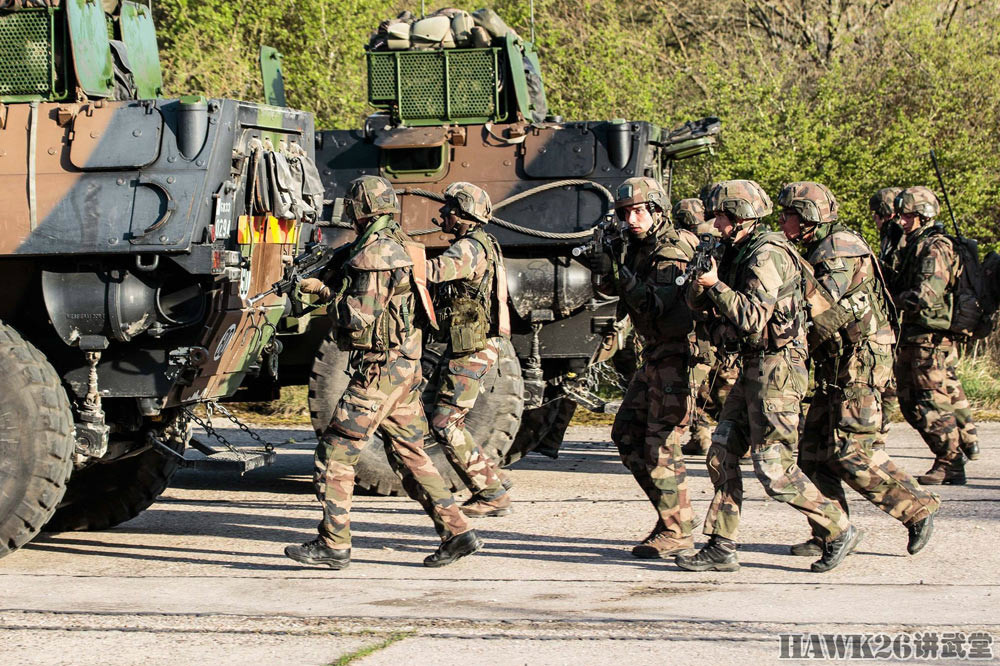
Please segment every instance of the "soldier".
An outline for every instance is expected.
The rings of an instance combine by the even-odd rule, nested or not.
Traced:
[[[956,252],[950,240],[935,221],[941,205],[934,193],[926,187],[916,185],[901,192],[894,201],[906,242],[892,287],[894,299],[901,313],[901,329],[895,369],[901,410],[908,423],[917,429],[936,457],[932,469],[917,479],[923,484],[966,484],[965,459],[961,449],[961,432],[957,412],[970,408],[956,371],[958,353],[954,334],[950,332],[952,293],[956,279]],[[975,434],[975,424],[968,416],[964,423],[969,439]]]
[[[350,349],[351,378],[333,413],[330,424],[320,437],[315,456],[314,483],[325,514],[318,527],[319,537],[300,546],[286,546],[285,556],[305,564],[324,564],[339,570],[350,564],[350,511],[354,480],[354,465],[377,428],[391,445],[389,459],[402,478],[407,493],[425,508],[443,542],[424,562],[425,566],[441,567],[482,548],[482,542],[468,524],[422,445],[428,426],[420,400],[422,332],[417,323],[423,305],[425,315],[433,317],[426,291],[414,277],[414,261],[408,249],[423,263],[422,254],[401,229],[394,217],[400,210],[391,184],[381,177],[364,176],[351,182],[344,210],[358,233],[346,260],[344,282],[330,311],[341,347]],[[331,290],[318,279],[303,280],[301,290],[330,301]]]
[[[720,279],[716,263],[696,280],[687,294],[692,308],[704,310],[714,307],[718,317],[719,344],[738,348],[740,372],[715,429],[707,461],[715,494],[705,520],[704,533],[711,538],[696,555],[678,555],[677,565],[689,571],[736,571],[739,567],[736,544],[743,493],[739,460],[749,447],[755,473],[770,497],[789,504],[804,514],[824,537],[822,557],[811,565],[814,572],[828,571],[838,565],[857,543],[861,535],[838,505],[825,497],[799,468],[795,460],[801,403],[808,387],[805,310],[801,271],[793,250],[781,234],[771,233],[759,221],[773,210],[770,199],[756,182],[744,180],[719,182],[713,189],[707,209],[715,214],[715,224],[727,246],[721,263],[725,266],[724,281]]]
[[[631,551],[638,558],[666,557],[693,548],[693,520],[680,441],[689,423],[693,406],[691,367],[696,350],[691,314],[675,281],[693,255],[697,240],[689,231],[676,229],[666,220],[667,198],[659,182],[651,178],[640,177],[627,179],[617,189],[615,205],[617,217],[628,226],[624,258],[602,250],[591,255],[591,268],[596,291],[619,296],[619,317],[630,316],[641,345],[641,360],[626,390],[611,433],[623,461],[658,512],[659,518],[651,533]]]
[[[799,465],[824,495],[837,501],[846,514],[848,507],[841,481],[845,482],[872,503],[907,526],[909,533],[908,553],[914,554],[925,546],[933,529],[933,516],[941,504],[937,496],[921,488],[910,475],[896,465],[884,450],[872,451],[882,425],[882,393],[892,373],[892,347],[895,341],[893,307],[873,252],[859,234],[837,223],[839,206],[829,189],[815,182],[798,182],[785,185],[777,197],[782,230],[788,240],[804,245],[807,261],[813,266],[816,278],[851,315],[838,336],[818,349],[811,349],[817,388],[808,409],[798,455]],[[814,529],[811,540],[791,547],[792,555],[821,555],[822,536]]]
[[[489,196],[483,189],[466,182],[456,182],[445,188],[441,228],[457,237],[446,252],[427,263],[427,281],[439,285],[439,302],[448,328],[449,342],[442,363],[442,379],[430,425],[453,466],[474,494],[460,509],[469,517],[502,516],[511,513],[511,499],[503,484],[496,465],[486,454],[465,428],[465,419],[483,388],[482,379],[498,361],[503,340],[510,337],[510,320],[507,305],[506,275],[499,243],[481,228],[491,219],[492,206]]]
[[[903,233],[893,206],[893,201],[903,188],[889,187],[880,190],[869,199],[869,208],[874,222],[880,235],[879,260],[887,283],[891,284],[898,269],[898,261],[903,245]],[[884,449],[889,431],[891,415],[898,410],[898,399],[894,378],[890,376],[882,393],[883,404],[882,423],[879,433],[873,445],[874,449]]]
[[[710,418],[717,421],[723,405],[738,375],[738,371],[730,355],[713,350],[705,321],[696,321],[695,328],[698,347],[698,361],[692,369],[693,379],[698,385],[689,441],[681,448],[684,455],[706,455],[711,443]],[[697,197],[679,200],[672,209],[672,218],[675,226],[692,232],[699,236],[706,233],[719,236],[710,218],[706,221],[703,201]]]
[[[869,202],[873,220],[881,233],[880,256],[887,280],[892,285],[895,281],[895,275],[899,271],[901,258],[905,249],[905,238],[902,230],[899,226],[899,217],[894,208],[894,200],[904,189],[894,187],[881,189]],[[960,448],[969,460],[979,459],[980,452],[976,427],[972,417],[971,409],[967,401],[960,400],[954,404],[955,417],[959,430]],[[899,408],[894,379],[887,387],[884,417]],[[956,378],[949,376],[945,378],[945,391],[952,396],[964,395],[964,390]],[[881,439],[883,447],[888,427],[888,419],[886,418]]]

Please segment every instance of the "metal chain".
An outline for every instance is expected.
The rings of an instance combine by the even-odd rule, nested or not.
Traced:
[[[247,460],[246,454],[231,443],[211,425],[210,416],[208,421],[204,420],[199,417],[190,409],[185,407],[182,412],[191,420],[204,429],[207,434],[213,437],[224,447],[236,455],[242,460]]]
[[[214,408],[225,416],[229,420],[236,425],[245,433],[258,443],[262,445],[263,449],[268,453],[273,452],[275,446],[262,438],[234,415],[227,409],[218,403],[210,403]]]

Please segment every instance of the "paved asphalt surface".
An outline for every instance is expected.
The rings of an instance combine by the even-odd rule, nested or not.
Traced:
[[[781,634],[820,633],[989,633],[998,640],[991,653],[1000,656],[1000,480],[1000,424],[981,426],[982,459],[969,465],[969,485],[939,489],[945,502],[931,544],[914,558],[905,554],[906,529],[855,495],[851,497],[852,517],[865,533],[857,552],[830,574],[811,574],[808,559],[787,555],[787,546],[807,536],[806,522],[793,510],[767,499],[747,464],[740,572],[691,574],[664,560],[635,560],[628,550],[654,526],[654,513],[610,446],[607,427],[572,427],[558,461],[531,455],[513,468],[515,512],[509,517],[478,520],[476,525],[487,544],[485,551],[442,569],[425,569],[420,562],[436,545],[432,528],[415,503],[403,498],[355,497],[353,563],[344,571],[302,567],[282,556],[283,546],[311,539],[320,513],[309,482],[313,439],[308,429],[261,429],[266,439],[283,443],[277,464],[240,478],[185,469],[155,505],[134,520],[104,532],[44,534],[0,563],[0,664],[235,664],[411,664],[778,663]],[[890,452],[908,471],[920,474],[931,464],[927,449],[909,428],[898,424],[891,435]],[[705,467],[695,460],[689,471],[695,513],[703,516],[712,495]],[[250,443],[239,431],[228,432],[235,442]]]

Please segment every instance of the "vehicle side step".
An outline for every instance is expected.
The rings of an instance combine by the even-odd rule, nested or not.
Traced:
[[[231,472],[238,473],[242,476],[249,471],[271,465],[274,461],[276,455],[274,450],[248,449],[216,449],[194,438],[190,438],[190,448],[185,452],[183,467],[211,471]]]

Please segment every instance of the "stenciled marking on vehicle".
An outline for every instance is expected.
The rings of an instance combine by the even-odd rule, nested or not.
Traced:
[[[234,336],[236,329],[236,324],[232,324],[225,332],[222,336],[216,348],[214,355],[214,360],[219,361],[225,352]]]

